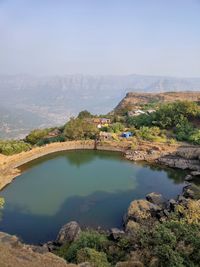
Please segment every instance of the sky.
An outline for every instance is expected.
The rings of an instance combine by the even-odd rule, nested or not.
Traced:
[[[115,75],[138,74],[189,77],[200,77],[200,0],[0,0],[0,74],[12,74],[61,75],[68,74]]]

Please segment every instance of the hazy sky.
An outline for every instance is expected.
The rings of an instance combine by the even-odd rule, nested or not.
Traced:
[[[200,76],[200,0],[0,0],[0,73],[9,74],[23,73],[38,74],[69,74],[73,73],[94,74],[129,74],[133,73],[140,74],[183,76]]]

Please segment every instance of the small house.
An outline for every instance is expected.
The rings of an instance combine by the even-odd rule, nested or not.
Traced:
[[[123,132],[121,136],[121,137],[125,138],[129,138],[133,136],[134,135],[130,132]]]
[[[56,129],[53,130],[48,133],[45,137],[46,138],[56,137],[60,135],[61,133],[61,131],[60,130],[56,128]]]
[[[100,121],[102,125],[109,124],[110,124],[111,120],[107,118],[100,118]]]

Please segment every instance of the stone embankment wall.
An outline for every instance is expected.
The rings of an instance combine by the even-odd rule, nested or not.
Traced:
[[[41,147],[36,147],[29,151],[20,153],[12,156],[8,156],[0,155],[0,190],[8,184],[17,176],[21,173],[18,167],[26,163],[46,155],[62,151],[73,150],[88,149],[93,150],[93,149],[109,151],[113,151],[124,152],[129,144],[129,142],[123,142],[119,143],[113,142],[99,142],[96,147],[93,140],[84,140],[82,141],[70,141],[59,143],[54,143]]]

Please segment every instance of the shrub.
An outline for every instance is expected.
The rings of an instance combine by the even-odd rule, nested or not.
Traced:
[[[37,129],[32,131],[27,135],[25,140],[29,143],[33,145],[34,145],[40,141],[42,139],[49,133],[51,129]]]
[[[91,248],[97,250],[97,251],[101,251],[105,249],[108,243],[107,237],[103,235],[98,233],[98,232],[92,230],[90,231],[86,231],[81,233],[79,238],[75,241],[67,248],[66,249],[66,253],[64,256],[65,259],[70,262],[76,262],[77,258],[77,253],[79,250],[88,247],[86,248]]]
[[[57,137],[45,138],[44,138],[38,141],[36,145],[38,146],[42,146],[48,144],[56,142],[63,142],[65,141],[65,137],[63,136],[55,136]]]
[[[192,125],[189,123],[188,119],[182,116],[180,116],[180,121],[177,123],[176,128],[176,132],[175,130],[177,140],[182,141],[187,141],[189,140],[189,136],[190,136],[194,129]]]
[[[4,140],[6,141],[0,141],[0,153],[4,154],[5,155],[11,155],[16,154],[21,152],[30,150],[31,149],[31,145],[26,143],[27,142],[15,140],[6,140],[8,141]]]
[[[160,106],[160,107],[157,111],[153,113],[153,117],[154,123],[162,128],[169,128],[174,127],[181,122],[184,118],[189,119],[190,117],[194,117],[198,116],[200,112],[200,108],[199,107],[195,102],[187,101],[176,101],[176,102],[164,104]]]
[[[166,136],[163,131],[161,131],[159,127],[150,127],[142,126],[144,127],[139,127],[141,128],[137,131],[136,132],[136,136],[145,140],[149,141],[162,142],[166,142]]]
[[[111,265],[108,262],[106,255],[104,252],[99,252],[94,249],[88,248],[82,248],[84,249],[80,249],[77,254],[77,263],[88,262],[92,264],[92,266],[97,267],[108,267]]]
[[[141,114],[141,115],[133,117],[128,117],[127,119],[127,123],[129,126],[133,126],[137,128],[139,128],[143,126],[151,126],[153,123],[153,114],[148,115],[146,114]]]
[[[199,129],[195,129],[197,130],[194,130],[188,138],[189,141],[195,144],[200,145],[200,130]]]
[[[199,239],[200,231],[200,225],[196,224],[188,224],[183,221],[170,221],[157,224],[151,231],[143,231],[141,235],[141,245],[143,249],[147,249],[150,251],[151,255],[159,258],[159,266],[166,266],[166,262],[168,267],[198,266],[200,259],[200,237]]]
[[[80,112],[79,113],[77,117],[77,118],[81,119],[88,118],[92,118],[93,116],[89,111],[85,110],[84,110]]]
[[[112,125],[109,125],[107,130],[108,132],[119,133],[123,131],[124,131],[125,128],[123,124],[119,122],[115,122],[117,123],[113,123]]]

